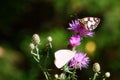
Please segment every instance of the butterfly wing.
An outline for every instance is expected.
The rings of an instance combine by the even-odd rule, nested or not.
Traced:
[[[84,26],[86,30],[90,30],[91,31],[95,29],[98,25],[100,22],[100,18],[94,17],[84,17],[86,18],[78,19],[80,23]]]
[[[55,52],[55,66],[58,68],[62,68],[67,62],[68,64],[68,61],[74,57],[75,53],[75,51],[68,50],[66,49],[61,49],[63,50],[59,50]]]

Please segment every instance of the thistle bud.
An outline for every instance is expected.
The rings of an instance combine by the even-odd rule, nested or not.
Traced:
[[[56,79],[59,78],[58,74],[56,74],[54,75]]]
[[[32,51],[35,47],[33,43],[29,43],[31,44],[29,46]]]
[[[109,78],[110,76],[110,72],[106,72],[105,75],[106,78]]]
[[[48,36],[47,39],[49,42],[52,42],[52,37],[50,36]]]
[[[100,71],[100,67],[99,62],[98,64],[97,62],[93,64],[93,71],[97,73],[101,72]]]
[[[61,73],[60,78],[62,80],[64,80],[66,77],[67,76],[63,73]]]
[[[35,44],[39,44],[40,42],[40,38],[38,34],[34,34],[33,37],[33,41]]]

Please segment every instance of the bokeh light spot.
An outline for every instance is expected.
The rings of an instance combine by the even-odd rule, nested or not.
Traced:
[[[96,45],[94,41],[91,41],[87,42],[87,44],[85,46],[86,51],[90,56],[94,56],[94,53],[96,49]]]

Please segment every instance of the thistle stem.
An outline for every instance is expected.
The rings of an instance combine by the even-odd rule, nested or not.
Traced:
[[[76,80],[75,69],[72,74],[72,80]]]
[[[39,64],[39,60],[34,56],[33,57]]]
[[[74,47],[73,46],[72,51],[75,51],[76,47]]]
[[[49,44],[50,48],[52,48],[52,45],[50,41]]]
[[[49,80],[48,73],[44,71],[44,74],[46,78],[46,80]]]
[[[92,80],[95,80],[98,75],[98,73],[95,73]]]
[[[39,51],[37,44],[35,47],[37,53],[37,57],[39,61],[40,60]]]
[[[105,80],[105,78],[102,79]]]
[[[43,69],[43,67],[39,64],[40,69],[42,70],[45,76],[46,80],[50,80],[50,76],[48,72],[47,71]]]
[[[105,75],[102,80],[106,80],[106,79]]]
[[[37,54],[32,51],[31,50],[31,54],[34,54],[32,55],[37,56]]]

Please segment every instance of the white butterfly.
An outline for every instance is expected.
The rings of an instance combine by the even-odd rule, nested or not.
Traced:
[[[94,17],[84,17],[86,18],[78,19],[79,21],[83,26],[83,28],[84,26],[86,30],[90,30],[91,31],[95,29],[97,27],[100,22],[100,18]]]
[[[76,52],[77,51],[73,51],[65,49],[62,49],[55,52],[55,66],[58,68],[62,68],[65,64],[69,62],[69,60],[73,58]]]

